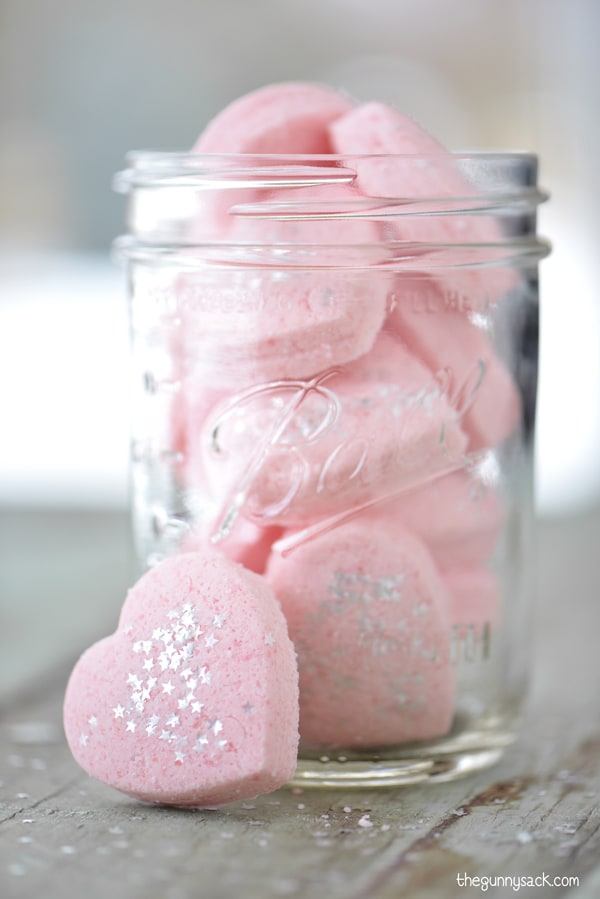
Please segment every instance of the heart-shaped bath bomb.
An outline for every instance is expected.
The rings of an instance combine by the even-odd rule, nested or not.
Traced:
[[[473,310],[496,300],[518,283],[515,271],[501,265],[507,253],[500,247],[505,238],[499,221],[502,217],[482,214],[490,198],[466,177],[466,159],[453,155],[411,119],[393,107],[379,102],[369,102],[355,106],[344,115],[331,120],[328,131],[333,153],[358,154],[364,158],[350,161],[357,173],[356,186],[364,195],[373,197],[398,198],[398,207],[386,210],[386,233],[403,241],[436,246],[436,266],[443,266],[438,273],[446,290],[461,297],[461,302]],[[474,244],[470,252],[474,264],[465,266],[460,246]],[[497,265],[480,266],[475,263],[483,261]]]
[[[216,553],[187,553],[164,561],[144,575],[127,596],[116,633],[93,645],[78,661],[68,683],[64,707],[65,734],[75,759],[93,777],[127,794],[144,801],[177,806],[211,807],[273,791],[290,779],[295,770],[298,740],[298,677],[294,649],[279,605],[267,581]]]
[[[205,186],[197,195],[198,209],[189,237],[190,243],[223,242],[236,245],[250,266],[208,268],[204,265],[181,273],[178,279],[177,296],[184,311],[182,332],[194,356],[194,378],[206,384],[237,387],[260,381],[311,376],[329,367],[352,361],[370,350],[384,319],[388,285],[386,276],[371,269],[367,278],[339,263],[343,245],[375,245],[380,238],[375,223],[346,215],[347,208],[359,195],[351,183],[355,173],[321,157],[331,153],[327,126],[354,108],[355,103],[342,92],[313,83],[286,82],[266,86],[236,99],[208,123],[191,150],[195,154],[217,154],[200,160]],[[215,171],[216,190],[206,172]],[[260,158],[256,154],[275,154],[274,158]],[[218,154],[234,154],[230,160]],[[305,155],[317,155],[311,163]]]
[[[295,548],[286,558],[274,551],[265,574],[281,602],[297,652],[300,677],[300,732],[302,745],[315,749],[335,747],[372,748],[441,736],[450,730],[454,708],[456,680],[450,656],[449,596],[426,547],[392,518],[374,520],[365,514]]]

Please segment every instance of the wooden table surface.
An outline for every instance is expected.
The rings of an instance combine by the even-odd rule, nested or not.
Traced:
[[[288,789],[217,811],[184,811],[160,809],[139,804],[89,779],[72,760],[62,735],[61,703],[68,672],[79,653],[90,643],[113,630],[124,594],[133,577],[127,517],[121,513],[5,510],[0,516],[0,855],[0,897],[147,899],[270,899],[274,897],[314,897],[320,899],[390,899],[400,897],[508,896],[518,894],[510,877],[537,877],[541,886],[521,886],[518,896],[588,898],[600,896],[600,509],[569,520],[542,521],[539,526],[537,633],[533,682],[522,736],[495,768],[453,783],[407,787],[379,792]]]

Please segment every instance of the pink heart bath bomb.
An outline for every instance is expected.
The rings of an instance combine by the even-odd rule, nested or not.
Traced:
[[[426,546],[391,517],[376,519],[363,515],[295,548],[287,558],[274,551],[265,574],[282,604],[297,651],[300,677],[300,728],[302,744],[310,749],[335,747],[371,748],[442,736],[450,730],[454,708],[456,679],[450,656],[450,598]]]
[[[64,727],[74,759],[93,777],[127,794],[144,801],[176,806],[211,807],[273,791],[290,779],[295,771],[298,741],[298,678],[295,654],[280,607],[265,579],[214,553],[187,553],[164,561],[144,575],[127,596],[116,633],[93,645],[78,661],[68,682],[64,707]]]

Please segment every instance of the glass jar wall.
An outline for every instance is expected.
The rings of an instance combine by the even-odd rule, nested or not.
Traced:
[[[492,763],[515,735],[529,670],[531,585],[527,581],[532,505],[532,455],[537,367],[537,266],[548,246],[536,237],[536,209],[543,196],[536,186],[536,159],[525,154],[349,157],[133,155],[115,185],[129,195],[128,234],[116,243],[128,266],[133,366],[132,439],[132,499],[135,534],[142,570],[171,554],[210,546],[267,578],[281,603],[297,653],[300,676],[300,751],[296,782],[308,784],[395,784],[450,777]]]

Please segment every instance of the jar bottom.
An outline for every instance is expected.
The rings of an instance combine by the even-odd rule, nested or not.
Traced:
[[[306,755],[299,757],[297,769],[288,786],[307,788],[371,788],[407,786],[427,782],[436,783],[452,781],[495,765],[501,758],[505,749],[515,741],[517,735],[515,727],[504,730],[477,732],[473,731],[426,744],[415,744],[369,753],[348,753],[341,749],[326,753]]]

